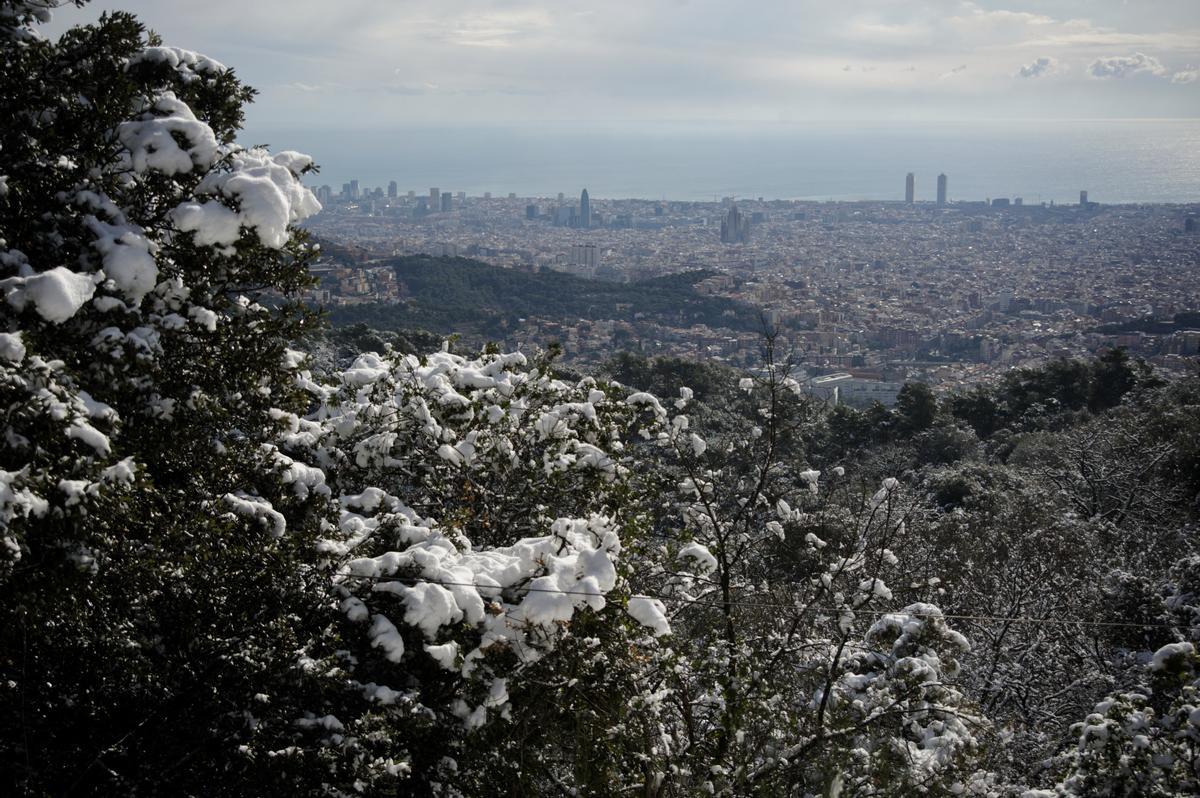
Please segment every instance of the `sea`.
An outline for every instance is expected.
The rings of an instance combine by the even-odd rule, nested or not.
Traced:
[[[240,140],[312,154],[322,171],[307,182],[331,185],[335,191],[354,178],[364,187],[385,186],[394,179],[402,192],[427,193],[430,187],[472,195],[538,197],[575,196],[586,187],[592,197],[708,201],[724,197],[850,201],[903,199],[906,172],[915,173],[917,200],[935,199],[937,174],[946,173],[951,201],[1022,197],[1026,203],[1077,203],[1081,189],[1098,203],[1200,203],[1200,119],[1126,120],[811,123],[803,124],[665,124],[414,125],[387,129],[249,127]]]

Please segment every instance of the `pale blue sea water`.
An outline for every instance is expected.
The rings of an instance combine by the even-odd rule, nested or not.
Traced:
[[[1021,196],[1027,202],[1077,202],[1080,189],[1087,189],[1091,200],[1103,203],[1200,202],[1200,120],[1092,121],[766,125],[749,127],[648,125],[643,127],[556,125],[496,128],[475,126],[452,128],[423,126],[390,130],[249,129],[242,140],[309,152],[323,168],[313,183],[339,187],[352,178],[371,188],[396,179],[402,191],[428,192],[429,187],[480,194],[531,196],[576,195],[583,186],[596,198],[662,198],[680,200],[709,200],[726,195],[778,199],[902,199],[906,172],[915,172],[918,199],[934,199],[937,173],[946,172],[952,201]]]

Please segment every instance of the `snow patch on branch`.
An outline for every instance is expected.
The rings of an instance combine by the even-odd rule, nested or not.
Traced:
[[[197,118],[189,106],[180,100],[171,92],[165,92],[148,104],[138,120],[121,123],[117,130],[117,137],[128,152],[130,167],[138,174],[155,171],[170,175],[189,173],[196,167],[207,169],[216,162],[219,152],[218,143],[211,127]],[[176,135],[186,141],[186,146],[181,146]]]
[[[289,150],[273,155],[264,149],[237,150],[229,156],[229,171],[211,171],[197,186],[196,195],[216,195],[236,207],[216,201],[189,201],[178,206],[171,214],[172,220],[181,231],[194,233],[198,244],[228,248],[237,243],[242,227],[254,231],[262,245],[274,249],[281,249],[290,238],[289,226],[319,212],[321,207],[314,194],[298,178],[312,163],[311,158]]]
[[[49,323],[60,324],[73,317],[94,294],[96,285],[94,276],[75,272],[60,265],[45,272],[35,273],[0,280],[0,290],[4,291],[7,302],[21,312],[31,303],[38,314]]]

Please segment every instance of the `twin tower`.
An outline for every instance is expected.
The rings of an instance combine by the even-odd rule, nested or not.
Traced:
[[[948,180],[946,175],[943,173],[938,175],[937,180],[937,196],[936,205],[943,206],[947,204],[947,184]],[[915,174],[910,172],[906,175],[905,190],[905,203],[912,204],[915,200]]]

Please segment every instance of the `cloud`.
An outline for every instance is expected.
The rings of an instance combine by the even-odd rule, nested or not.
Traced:
[[[1178,71],[1171,76],[1171,83],[1182,84],[1200,82],[1200,67],[1189,64],[1182,70]]]
[[[1058,61],[1052,57],[1046,56],[1036,58],[1031,64],[1022,66],[1017,74],[1023,78],[1036,78],[1053,73],[1058,70]]]
[[[383,89],[390,94],[402,96],[417,96],[427,94],[436,91],[437,87],[432,84],[425,84],[420,86],[403,84],[388,84]]]
[[[161,0],[93,0],[81,10],[63,8],[58,29],[116,7],[133,11],[167,40],[237,67],[240,78],[264,90],[248,113],[248,123],[292,127],[318,116],[374,127],[417,119],[430,123],[527,122],[579,120],[634,122],[663,119],[870,118],[900,116],[1168,116],[1181,114],[1180,96],[1199,85],[1200,42],[1193,0],[1132,3],[1109,0],[861,0],[755,0],[753,13],[728,0],[611,0],[604,4],[535,0],[391,0],[339,0],[338,25],[329,25],[328,4],[290,0],[206,0],[202,3],[166,3]],[[1133,79],[1096,81],[1137,72]],[[1013,92],[1014,84],[1039,91]]]
[[[1098,58],[1092,62],[1088,69],[1088,73],[1093,77],[1098,79],[1121,78],[1144,72],[1158,76],[1166,76],[1167,70],[1157,58],[1137,52],[1129,56],[1114,56]]]
[[[506,48],[514,46],[518,41],[529,38],[550,28],[552,24],[549,13],[539,9],[519,9],[488,13],[473,13],[462,17],[453,23],[443,39],[449,43],[465,47]]]

